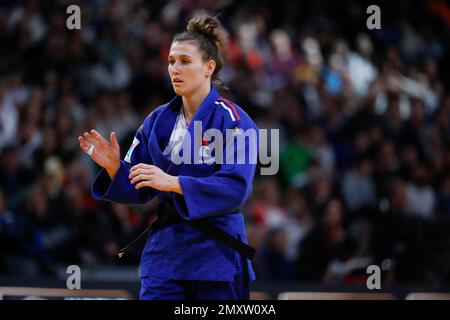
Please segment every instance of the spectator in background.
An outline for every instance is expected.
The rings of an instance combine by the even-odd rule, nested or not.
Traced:
[[[347,62],[348,74],[351,85],[354,92],[358,98],[362,99],[366,97],[372,82],[376,79],[378,72],[372,61],[373,47],[372,41],[367,34],[359,34],[356,39],[357,52],[349,52]]]
[[[18,208],[18,215],[6,214],[5,218],[8,218],[7,239],[12,242],[7,247],[11,250],[6,250],[7,272],[9,274],[33,277],[41,275],[51,276],[54,272],[45,242],[44,242],[41,223],[46,214],[47,208],[44,195],[35,188],[29,193],[23,207]]]
[[[324,216],[326,207],[328,202],[332,199],[335,194],[332,181],[331,182],[330,177],[325,176],[321,176],[316,180],[307,188],[307,192],[309,201],[309,205],[312,212],[315,220],[322,220]]]
[[[39,242],[38,234],[34,228],[32,222],[22,215],[16,213],[6,207],[6,199],[0,190],[0,272],[7,275],[28,276],[32,276],[36,277],[43,273],[39,265],[42,260],[36,256],[36,252],[43,247]]]
[[[280,197],[278,188],[274,179],[266,179],[257,186],[258,192],[258,198],[249,209],[252,220],[257,224],[264,226],[264,228],[270,229],[277,228],[286,224],[287,222],[287,212],[280,204]]]
[[[295,270],[298,277],[304,281],[322,281],[328,267],[329,263],[335,260],[344,261],[352,257],[356,250],[356,244],[349,233],[344,223],[344,213],[342,204],[339,199],[333,198],[326,204],[324,217],[299,244],[299,256],[297,261]]]
[[[266,269],[266,273],[264,277],[271,280],[287,280],[293,277],[292,263],[287,256],[288,242],[285,227],[278,227],[272,229],[268,232],[266,241],[265,242],[265,246],[260,249],[264,260],[264,265]]]
[[[315,222],[312,214],[307,205],[305,197],[296,189],[292,188],[286,190],[286,197],[288,220],[285,226],[287,241],[287,248],[286,252],[288,260],[292,263],[298,258],[298,244],[310,231],[313,227]]]
[[[385,194],[386,190],[386,184],[398,177],[398,172],[400,169],[400,164],[398,155],[398,151],[394,143],[391,140],[385,139],[377,147],[375,153],[376,160],[375,164],[374,173],[373,177],[378,189],[379,194]]]
[[[373,165],[369,158],[361,158],[357,160],[355,169],[347,171],[342,180],[342,194],[347,208],[352,212],[357,210],[364,206],[376,206],[376,196],[377,198],[375,184],[372,178]]]
[[[34,179],[35,174],[24,165],[18,153],[18,148],[12,145],[2,148],[0,155],[0,175],[2,178],[0,181],[0,187],[5,196],[8,201],[14,201],[15,197],[19,195],[29,188],[30,184]]]
[[[319,126],[315,126],[310,128],[308,141],[309,147],[312,152],[313,156],[318,162],[326,175],[331,176],[335,175],[335,155],[332,146],[328,142],[323,132]]]
[[[425,218],[426,219],[430,219],[434,213],[436,197],[435,193],[430,183],[430,175],[428,171],[424,165],[419,164],[415,166],[412,175],[412,181],[407,183],[406,188],[406,202],[407,204],[406,209],[408,213]]]
[[[299,56],[292,46],[291,41],[287,32],[280,29],[276,29],[271,31],[268,37],[270,42],[271,52],[270,57],[267,62],[265,73],[268,77],[267,81],[268,81],[267,85],[272,90],[286,86],[289,80],[292,71],[296,68],[299,63]]]
[[[46,33],[47,29],[46,25],[40,12],[39,11],[39,2],[35,0],[26,0],[23,6],[19,6],[14,9],[11,14],[7,23],[7,28],[11,30],[16,28],[20,28],[23,33],[27,35],[28,43],[26,44],[30,46],[42,40]]]
[[[399,178],[394,178],[393,180],[387,183],[388,185],[387,190],[388,197],[387,201],[383,201],[382,207],[382,211],[386,211],[388,215],[407,215],[407,197],[406,186],[405,181]]]

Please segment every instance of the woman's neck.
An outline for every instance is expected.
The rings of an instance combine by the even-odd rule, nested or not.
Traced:
[[[182,98],[185,118],[188,125],[191,121],[196,111],[197,111],[201,104],[209,93],[210,89],[210,86],[205,87],[200,89],[201,90],[197,90],[195,94],[188,96],[183,96]]]

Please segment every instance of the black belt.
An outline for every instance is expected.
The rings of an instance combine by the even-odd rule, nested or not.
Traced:
[[[250,260],[252,260],[255,254],[255,249],[213,225],[204,219],[186,220],[181,217],[173,206],[169,204],[172,200],[168,199],[165,203],[160,203],[157,208],[157,220],[144,230],[144,232],[128,245],[119,251],[118,255],[121,257],[132,247],[141,241],[146,235],[150,235],[153,231],[170,225],[174,223],[181,222],[188,224],[197,230],[223,244],[231,248]]]

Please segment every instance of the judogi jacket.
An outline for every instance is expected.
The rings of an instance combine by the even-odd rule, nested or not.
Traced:
[[[120,167],[112,182],[105,169],[102,169],[94,180],[91,191],[94,198],[98,200],[108,200],[120,203],[145,203],[157,196],[160,202],[171,201],[180,216],[185,220],[203,219],[247,244],[243,214],[241,208],[251,192],[256,166],[246,155],[244,163],[235,162],[221,164],[206,162],[194,163],[194,152],[200,152],[208,141],[194,134],[194,121],[201,121],[203,131],[213,128],[220,130],[225,138],[227,129],[240,130],[254,129],[257,133],[257,127],[248,115],[238,106],[225,99],[221,98],[215,88],[211,86],[211,90],[194,115],[184,139],[191,139],[191,163],[176,164],[163,155],[182,104],[182,96],[176,96],[172,101],[157,108],[146,118],[137,132],[125,159],[120,161]],[[199,280],[232,281],[236,272],[242,271],[245,266],[249,273],[250,280],[256,279],[249,259],[242,259],[238,252],[215,240],[183,222],[179,222],[153,232],[148,239],[142,255],[140,270],[141,277],[154,276],[177,280]],[[139,163],[153,164],[172,176],[178,176],[183,194],[164,192],[148,187],[137,189],[128,177],[132,166]],[[243,147],[248,156],[255,147],[246,138]],[[224,161],[227,155],[225,149],[227,144],[223,141]],[[195,144],[195,139],[202,139]],[[238,148],[237,143],[234,152]]]

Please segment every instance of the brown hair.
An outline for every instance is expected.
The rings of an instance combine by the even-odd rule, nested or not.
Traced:
[[[216,62],[216,67],[211,77],[212,81],[219,81],[223,86],[223,81],[217,76],[223,65],[223,60],[221,56],[222,51],[227,39],[227,35],[220,22],[217,18],[207,15],[201,15],[193,18],[189,21],[185,31],[174,36],[173,41],[171,42],[182,41],[195,41],[197,44],[202,54],[204,61],[213,60]]]

